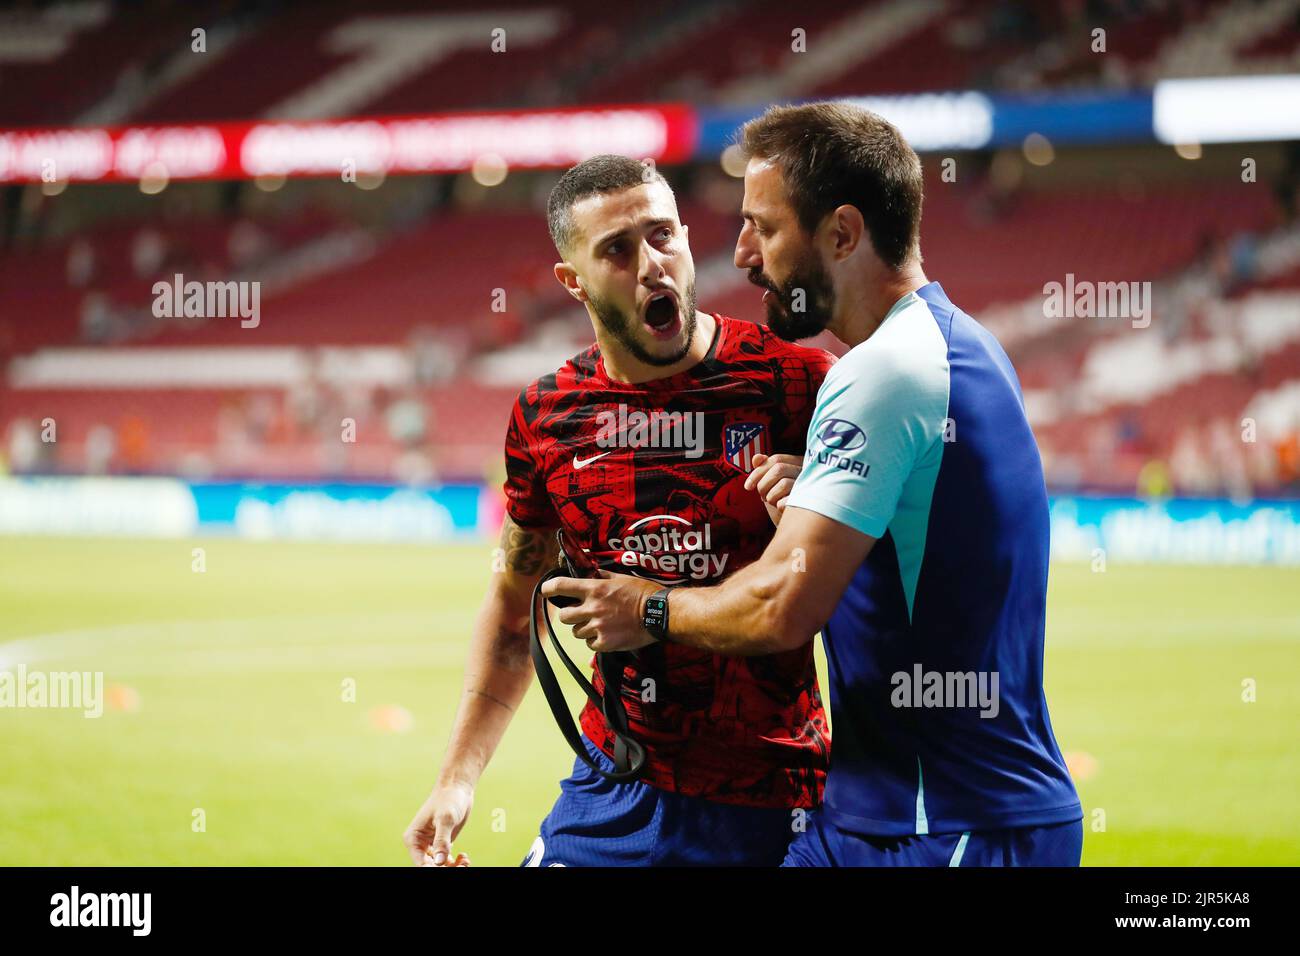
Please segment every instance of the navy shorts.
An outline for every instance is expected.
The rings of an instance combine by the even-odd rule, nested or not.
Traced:
[[[807,813],[784,808],[759,808],[722,804],[657,789],[639,781],[615,782],[600,776],[575,757],[573,774],[561,782],[561,793],[522,865],[528,867],[574,866],[779,866],[795,834],[793,820]],[[605,768],[613,770],[612,762],[584,737],[588,752]]]
[[[1083,820],[1042,826],[897,837],[868,836],[844,830],[825,820],[821,813],[809,813],[807,831],[796,835],[783,866],[854,866],[869,867],[940,866],[988,867],[1027,866],[1074,867],[1080,864],[1083,838]]]

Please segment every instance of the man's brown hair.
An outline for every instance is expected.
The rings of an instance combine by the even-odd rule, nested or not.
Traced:
[[[578,231],[571,210],[576,203],[590,196],[615,192],[654,182],[668,183],[651,163],[613,154],[603,154],[591,157],[571,167],[563,174],[550,193],[548,203],[548,228],[559,255],[567,257],[571,252],[578,238]]]
[[[896,128],[877,114],[844,102],[820,102],[794,106],[774,106],[742,127],[738,141],[746,157],[772,161],[780,170],[801,226],[811,234],[826,215],[841,205],[852,205],[861,212],[877,255],[890,267],[899,268],[911,255],[920,260],[919,235],[923,193],[920,159]]]

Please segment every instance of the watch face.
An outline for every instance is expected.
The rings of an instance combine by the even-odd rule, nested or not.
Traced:
[[[667,613],[667,597],[651,596],[646,601],[643,626],[658,637],[664,626]]]

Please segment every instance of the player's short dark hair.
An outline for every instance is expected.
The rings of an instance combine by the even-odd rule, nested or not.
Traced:
[[[567,256],[577,238],[577,229],[572,216],[572,207],[581,200],[593,195],[615,192],[653,182],[667,182],[652,163],[612,154],[593,156],[571,167],[563,174],[550,193],[547,212],[550,235],[561,256]]]
[[[892,268],[898,268],[910,257],[920,258],[919,232],[924,188],[919,157],[894,126],[873,112],[842,102],[819,102],[794,106],[774,106],[740,128],[739,144],[745,157],[772,161],[780,170],[801,226],[811,234],[829,212],[841,205],[852,205],[861,212],[877,255]]]

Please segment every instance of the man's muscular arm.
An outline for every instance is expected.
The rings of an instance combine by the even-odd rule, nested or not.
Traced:
[[[427,850],[436,866],[449,861],[450,846],[468,818],[475,787],[532,680],[533,672],[529,651],[529,620],[532,592],[540,576],[554,564],[556,556],[554,529],[523,529],[507,516],[503,525],[492,578],[472,632],[461,697],[447,748],[434,788],[403,836],[415,864],[425,863]]]

